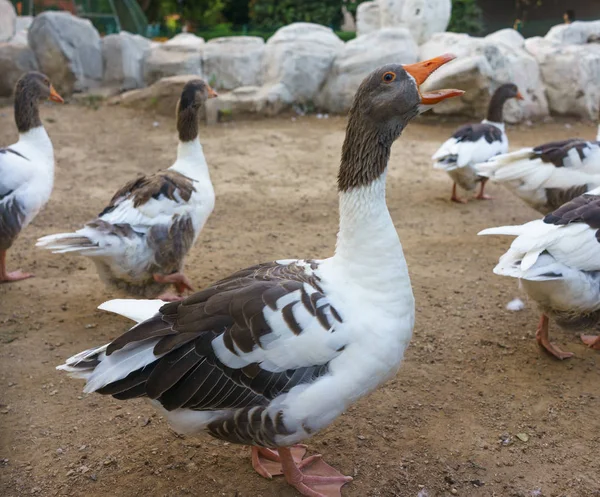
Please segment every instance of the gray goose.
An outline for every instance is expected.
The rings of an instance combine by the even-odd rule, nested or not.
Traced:
[[[372,72],[360,85],[350,111],[338,177],[340,224],[335,254],[325,260],[279,260],[244,269],[178,302],[113,300],[99,307],[136,320],[138,324],[109,344],[77,354],[57,368],[86,380],[85,392],[95,392],[121,399],[148,397],[176,431],[186,434],[207,433],[222,440],[252,446],[252,465],[259,474],[267,478],[283,473],[287,482],[307,497],[340,496],[341,487],[350,480],[315,455],[302,460],[304,446],[294,446],[330,424],[351,404],[397,373],[412,334],[415,310],[412,289],[402,248],[385,200],[386,171],[392,145],[410,120],[436,103],[464,92],[455,89],[421,94],[419,87],[435,69],[455,58],[449,55],[410,65],[389,64]]]
[[[63,100],[53,87],[47,76],[38,72],[29,72],[22,76],[16,84],[15,90],[14,113],[16,126],[20,137],[16,143],[5,148],[0,148],[0,283],[19,281],[34,276],[19,270],[10,272],[6,268],[6,254],[19,234],[35,217],[47,202],[52,192],[54,179],[54,156],[52,143],[40,119],[39,106],[40,101],[48,100],[63,103]]]
[[[184,259],[196,240],[214,208],[215,196],[207,164],[199,138],[199,113],[208,98],[217,97],[216,92],[201,79],[186,82],[177,106],[177,125],[179,140],[176,162],[166,170],[133,179],[116,192],[108,204],[96,218],[74,233],[63,233],[45,236],[38,240],[37,246],[50,250],[54,253],[74,253],[88,257],[94,262],[101,278],[108,285],[134,295],[146,297],[157,297],[166,301],[180,300],[184,290],[192,290],[191,282],[182,272]],[[177,294],[166,291],[170,284],[175,286]]]
[[[476,184],[480,182],[480,190],[476,197],[480,200],[491,199],[484,192],[485,184],[487,179],[479,174],[476,164],[483,162],[499,154],[508,152],[508,139],[505,132],[505,126],[503,118],[503,108],[506,101],[512,98],[523,100],[522,96],[515,84],[503,84],[495,91],[490,101],[486,118],[480,123],[468,124],[458,128],[455,132],[436,152],[432,157],[434,168],[446,171],[453,181],[451,200],[460,203],[468,202],[457,195],[457,184],[469,191],[475,189]]]

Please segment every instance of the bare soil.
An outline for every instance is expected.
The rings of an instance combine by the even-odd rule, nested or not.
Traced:
[[[508,312],[504,305],[520,293],[515,280],[494,276],[491,270],[510,242],[510,238],[475,236],[484,227],[526,222],[539,216],[502,188],[491,184],[492,201],[455,205],[449,202],[451,182],[444,173],[433,170],[429,157],[457,124],[428,119],[412,124],[394,147],[389,175],[388,204],[404,246],[416,295],[417,319],[413,341],[398,376],[352,408],[325,431],[308,441],[311,453],[321,452],[328,462],[356,479],[343,489],[343,496],[424,496],[573,497],[600,496],[600,353],[586,349],[576,336],[552,327],[552,338],[576,356],[562,363],[539,351],[533,338],[539,315],[530,301],[522,312]],[[125,319],[95,310],[99,304],[115,296],[102,286],[90,262],[83,258],[54,255],[34,248],[35,239],[46,234],[75,229],[98,213],[115,190],[138,173],[157,171],[173,163],[176,141],[174,121],[115,107],[45,106],[42,116],[56,148],[56,184],[51,200],[9,252],[9,267],[35,271],[36,278],[0,287],[0,494],[6,497],[37,496],[170,496],[291,497],[297,494],[279,478],[269,482],[252,472],[248,449],[208,438],[186,439],[177,437],[145,401],[119,402],[111,398],[81,394],[82,384],[58,373],[54,367],[72,354],[116,337],[130,325]],[[279,258],[329,256],[334,246],[337,223],[336,173],[345,124],[344,118],[284,118],[252,122],[231,122],[200,130],[217,195],[216,209],[187,261],[187,274],[199,287],[248,265]],[[556,123],[509,128],[512,148],[573,136],[595,137],[593,125]],[[0,108],[0,144],[12,143],[16,137],[10,107]]]

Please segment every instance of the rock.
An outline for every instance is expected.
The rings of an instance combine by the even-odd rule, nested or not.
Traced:
[[[579,116],[587,119],[598,120],[600,99],[600,44],[582,44],[560,45],[554,44],[546,39],[538,37],[526,40],[526,48],[535,58],[538,62],[545,87],[550,109],[553,113]]]
[[[358,5],[356,13],[356,35],[360,36],[368,34],[380,29],[381,25],[379,4],[375,1],[367,1]]]
[[[485,40],[489,42],[498,42],[510,46],[514,48],[523,49],[525,45],[525,40],[523,36],[517,31],[511,28],[505,28],[486,36]]]
[[[313,100],[328,74],[335,57],[344,48],[344,44],[334,33],[331,29],[320,25],[308,23],[293,23],[278,30],[266,43],[262,68],[264,86],[280,88],[276,85],[282,84],[286,87],[286,91],[276,92],[287,98],[286,93],[290,94],[296,103],[306,103]]]
[[[203,52],[203,71],[207,79],[215,88],[229,90],[244,86],[258,86],[261,81],[261,68],[265,46],[264,40],[259,37],[252,37],[240,36],[238,37],[226,37],[213,39],[204,45]]]
[[[47,11],[35,17],[28,33],[29,45],[34,52],[41,71],[45,73],[52,81],[59,93],[66,95],[96,86],[101,82],[103,69],[102,61],[101,40],[97,31],[89,20],[76,17],[66,12]]]
[[[114,104],[120,104],[124,106],[137,109],[154,111],[158,114],[169,116],[174,116],[176,111],[176,106],[184,86],[189,81],[198,77],[191,75],[180,75],[162,78],[149,87],[130,91],[117,96],[110,100],[109,103]]]
[[[204,39],[191,33],[181,33],[162,44],[163,48],[168,51],[187,52],[197,52],[201,50],[205,43]]]
[[[214,100],[214,105],[218,105],[218,110],[220,114],[230,114],[237,117],[241,115],[252,114],[257,114],[265,116],[274,116],[290,108],[294,102],[293,97],[286,86],[282,83],[275,83],[277,84],[260,87],[254,86],[241,87],[229,93],[220,96]]]
[[[418,59],[418,48],[408,30],[403,28],[385,28],[352,40],[346,43],[344,49],[337,57],[322,89],[316,101],[319,108],[334,113],[343,113],[349,109],[355,93],[363,79],[374,69],[384,64],[393,63],[415,63]]]
[[[524,97],[523,101],[508,100],[504,108],[506,122],[517,122],[545,117],[549,111],[539,66],[534,57],[523,48],[520,35],[512,30],[503,30],[483,38],[471,37],[465,34],[443,33],[434,35],[431,40],[420,47],[420,58],[426,59],[448,52],[456,54],[458,59],[436,71],[429,79],[424,88],[456,87],[467,91],[462,97],[445,101],[434,107],[433,112],[444,114],[460,113],[481,119],[485,116],[490,98],[496,88],[505,83],[515,83]]]
[[[185,50],[176,52],[173,48],[167,49],[162,44],[151,48],[143,64],[143,77],[146,85],[150,85],[163,78],[178,75],[202,75],[202,53],[199,51],[191,51]]]
[[[16,18],[15,31],[17,32],[21,31],[28,30],[33,22],[34,18],[33,16],[17,16]]]
[[[436,33],[440,33],[445,31],[450,20],[452,4],[450,0],[377,0],[380,7],[380,19],[382,27],[404,27],[409,29],[416,42],[421,44],[427,41]]]
[[[15,10],[12,4],[9,0],[0,0],[0,42],[5,42],[10,40],[15,35],[16,29],[16,18],[17,18]]]
[[[577,21],[570,24],[563,24],[552,27],[545,36],[545,40],[555,45],[570,45],[575,44],[579,45],[588,43],[589,38],[600,37],[600,20],[596,21]]]
[[[38,66],[33,52],[27,45],[7,43],[0,43],[0,97],[10,97],[12,94],[17,81],[23,73],[34,70],[38,70]]]
[[[103,81],[105,85],[112,86],[116,86],[123,90],[127,90],[144,87],[143,68],[144,57],[150,46],[150,41],[142,36],[132,34],[122,30],[120,33],[109,35],[103,38],[102,43],[102,51],[104,66],[104,72]]]

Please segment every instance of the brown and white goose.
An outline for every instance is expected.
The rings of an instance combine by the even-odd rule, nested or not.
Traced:
[[[484,163],[475,166],[479,174],[497,183],[501,183],[530,206],[543,214],[548,214],[565,203],[586,192],[600,186],[600,128],[595,140],[587,140],[575,138],[546,143],[532,148],[526,148],[510,153],[499,155]]]
[[[52,192],[54,177],[54,156],[52,143],[40,119],[39,106],[41,101],[48,100],[63,103],[62,99],[52,86],[47,76],[37,72],[29,72],[19,79],[15,88],[14,115],[19,138],[16,143],[5,148],[0,148],[0,283],[18,281],[34,275],[20,271],[8,272],[6,268],[6,254],[19,234],[35,217],[47,202]]]
[[[600,329],[600,187],[568,202],[542,219],[529,222],[519,226],[506,226],[483,230],[479,235],[509,235],[516,236],[509,249],[500,259],[493,273],[520,279],[525,292],[538,304],[542,314],[535,337],[540,346],[559,359],[571,357],[572,353],[563,351],[548,339],[549,318],[554,319],[558,325],[568,330],[583,332]],[[600,350],[600,337],[592,335],[582,335],[582,340],[591,348]]]
[[[453,181],[451,200],[460,203],[466,203],[466,200],[460,198],[457,194],[457,184],[467,191],[475,189],[476,184],[480,182],[480,190],[476,198],[482,200],[491,198],[483,193],[487,179],[478,174],[476,164],[486,161],[496,155],[508,152],[508,143],[503,116],[503,108],[506,101],[511,98],[524,99],[515,84],[504,84],[497,89],[490,100],[486,119],[479,123],[465,125],[457,129],[455,133],[440,147],[432,157],[434,161],[434,168],[446,171]]]
[[[176,161],[169,169],[134,179],[118,190],[99,216],[74,233],[63,233],[41,237],[36,245],[57,253],[75,253],[89,257],[95,263],[100,276],[107,284],[139,296],[155,297],[173,283],[179,295],[164,292],[159,298],[166,300],[177,300],[186,289],[192,290],[191,283],[182,272],[184,258],[192,247],[214,207],[215,197],[207,163],[199,139],[199,112],[207,99],[217,95],[208,84],[198,79],[186,83],[177,106],[177,126],[179,137]]]
[[[268,478],[282,472],[288,482],[306,497],[340,496],[340,487],[350,480],[315,456],[302,460],[303,447],[290,448],[332,423],[349,405],[397,373],[412,334],[415,308],[408,270],[398,235],[386,205],[385,193],[386,173],[391,146],[411,119],[436,103],[464,92],[455,89],[420,94],[419,87],[436,68],[455,58],[449,55],[407,66],[392,64],[375,70],[360,85],[350,111],[338,177],[340,224],[335,254],[324,260],[279,260],[244,269],[179,302],[115,300],[99,307],[139,321],[137,325],[109,344],[77,354],[59,368],[87,381],[84,391],[112,395],[119,400],[147,396],[177,431],[189,434],[206,433],[226,441],[252,446],[252,464],[259,474]]]

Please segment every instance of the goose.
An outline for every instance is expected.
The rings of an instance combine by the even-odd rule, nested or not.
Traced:
[[[439,67],[455,58],[452,54],[410,65],[387,64],[368,75],[359,87],[350,110],[338,177],[340,220],[335,254],[327,259],[287,259],[257,265],[238,271],[179,302],[112,300],[99,307],[132,319],[139,323],[111,343],[74,355],[58,368],[86,381],[85,392],[95,392],[121,399],[148,397],[176,431],[187,435],[206,433],[225,441],[252,446],[252,467],[265,478],[284,473],[286,481],[303,495],[315,497],[341,496],[341,487],[351,480],[314,455],[303,460],[304,446],[294,446],[330,424],[352,403],[396,374],[412,335],[415,310],[412,289],[402,246],[387,207],[385,197],[386,173],[391,147],[409,121],[438,102],[465,93],[459,90],[441,90],[422,94],[418,87]]]
[[[107,285],[137,296],[156,297],[166,301],[179,300],[183,291],[192,289],[191,282],[182,272],[184,258],[195,242],[214,208],[215,196],[207,164],[198,135],[198,115],[206,100],[217,96],[216,92],[202,80],[194,79],[185,84],[177,105],[177,125],[179,140],[176,162],[168,169],[133,179],[116,192],[108,204],[96,218],[74,233],[63,233],[45,236],[38,240],[37,246],[58,253],[74,253],[88,257],[94,262],[101,278]],[[171,284],[175,285],[178,295],[164,290]]]
[[[595,141],[576,138],[546,143],[532,148],[526,148],[510,153],[496,156],[483,163],[475,165],[479,174],[497,183],[501,183],[530,206],[542,214],[548,214],[567,202],[582,194],[600,186],[600,126]]]
[[[503,119],[503,106],[508,99],[515,98],[519,100],[524,99],[515,84],[503,84],[494,93],[489,104],[487,116],[481,123],[469,124],[460,127],[455,132],[435,153],[432,157],[434,168],[445,170],[453,181],[451,201],[465,204],[467,200],[461,199],[457,193],[457,184],[466,190],[472,191],[478,182],[480,183],[480,190],[475,199],[486,200],[492,198],[483,193],[487,179],[478,174],[475,164],[483,162],[496,155],[508,152],[508,139],[505,132],[505,125]]]
[[[572,353],[563,351],[548,339],[549,317],[566,330],[582,331],[600,326],[600,230],[600,188],[596,188],[568,202],[542,219],[535,220],[519,226],[506,226],[482,230],[479,235],[507,235],[516,236],[509,249],[501,258],[494,270],[495,274],[517,278],[521,281],[523,288],[530,298],[537,303],[542,313],[536,334],[538,344],[559,360],[571,357]],[[589,335],[581,335],[583,342],[593,349],[600,350],[600,337]]]
[[[52,191],[54,178],[54,155],[52,143],[40,119],[39,106],[41,101],[50,100],[60,103],[65,103],[55,89],[47,76],[38,72],[27,72],[17,82],[15,88],[14,115],[19,137],[17,142],[5,148],[0,148],[0,283],[15,282],[34,276],[20,270],[9,272],[6,267],[6,254],[19,234],[35,217],[48,201]]]

